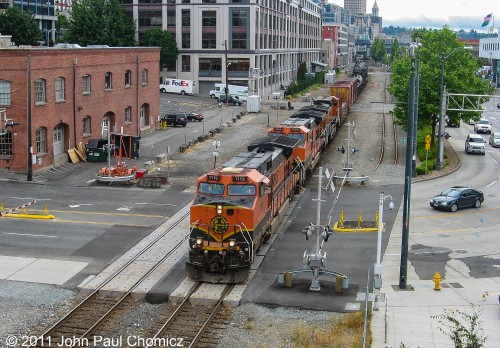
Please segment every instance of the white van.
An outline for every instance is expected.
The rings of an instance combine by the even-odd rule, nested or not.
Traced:
[[[228,94],[234,97],[236,97],[240,100],[245,101],[247,101],[248,95],[248,86],[230,85],[228,85]],[[226,91],[225,92],[226,84],[222,83],[217,83],[214,85],[214,89],[210,91],[210,96],[215,99],[219,99],[220,95],[225,95]]]
[[[193,96],[193,90],[194,82],[191,80],[185,80],[177,79],[165,78],[163,83],[160,86],[160,92],[167,93],[177,93],[183,95],[188,94]]]

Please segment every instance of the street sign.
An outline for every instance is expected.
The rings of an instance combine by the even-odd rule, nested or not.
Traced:
[[[426,142],[425,146],[425,150],[430,150],[430,142]]]
[[[426,143],[430,143],[431,141],[431,135],[427,135],[425,139]]]

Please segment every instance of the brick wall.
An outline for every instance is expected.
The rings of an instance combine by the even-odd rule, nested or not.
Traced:
[[[10,81],[11,105],[0,105],[0,108],[6,108],[7,117],[21,123],[13,129],[13,155],[11,159],[0,159],[0,168],[5,168],[17,172],[27,172],[27,147],[28,119],[31,114],[31,134],[32,148],[36,149],[36,130],[43,126],[47,129],[46,153],[41,156],[41,164],[33,164],[33,172],[53,165],[57,156],[66,160],[66,150],[81,142],[86,144],[88,140],[101,137],[102,122],[105,115],[110,116],[111,125],[118,133],[122,127],[125,134],[140,135],[153,129],[154,121],[159,113],[160,96],[158,88],[159,74],[159,48],[82,48],[78,49],[36,48],[24,49],[14,48],[12,49],[0,49],[0,81]],[[53,138],[56,126],[63,130],[63,155],[54,156]],[[45,103],[35,103],[35,82],[38,78],[45,80]],[[56,101],[55,82],[57,78],[64,78],[65,97],[63,101]],[[85,74],[91,77],[91,92],[84,95],[82,87],[82,78]],[[91,134],[83,134],[83,118],[91,116]],[[105,75],[109,71],[112,75],[112,89],[105,89]],[[125,110],[127,106],[131,108],[132,122],[125,122]],[[128,69],[131,73],[131,86],[125,86],[125,73]],[[147,69],[147,83],[143,85],[141,77],[143,69]],[[145,117],[140,123],[139,112],[141,105],[145,110]],[[30,78],[30,89],[31,100],[28,104],[28,78]]]

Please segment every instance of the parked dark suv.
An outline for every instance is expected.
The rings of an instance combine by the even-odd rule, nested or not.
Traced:
[[[161,120],[165,120],[167,124],[167,126],[178,126],[186,127],[188,121],[187,120],[186,116],[183,114],[166,114],[162,116],[161,115]]]
[[[230,95],[229,94],[228,101],[228,105],[232,105],[239,106],[243,104],[243,101],[237,98]],[[226,104],[226,96],[225,94],[221,94],[219,97],[219,103]]]

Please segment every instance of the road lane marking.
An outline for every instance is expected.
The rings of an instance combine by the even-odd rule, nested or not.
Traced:
[[[165,206],[171,206],[175,207],[179,206],[177,204],[161,203],[149,203],[143,202],[145,203],[140,202],[135,203],[133,204],[140,205],[148,205]]]
[[[116,225],[134,227],[143,227],[148,228],[154,225],[148,225],[134,224],[115,222],[104,222],[92,221],[72,220],[64,220],[58,219],[56,220],[52,220],[52,221],[68,223],[86,224],[101,225],[109,225],[107,226]]]
[[[50,209],[51,214],[52,213],[63,213],[72,214],[93,215],[103,215],[108,216],[106,215],[115,216],[135,217],[154,218],[169,218],[169,216],[158,215],[138,214],[132,214],[134,213],[129,214],[112,212],[109,213],[105,212],[91,212],[75,211],[69,210],[71,211],[63,210],[54,210]],[[30,211],[35,211],[33,212],[41,211],[43,210],[40,210],[30,209]]]
[[[73,205],[69,205],[70,208],[76,208],[82,206],[92,206],[92,204],[88,203],[80,203],[82,204]]]
[[[3,234],[12,235],[26,236],[35,237],[55,238],[58,238],[58,236],[46,235],[29,234],[19,233],[3,232]]]

